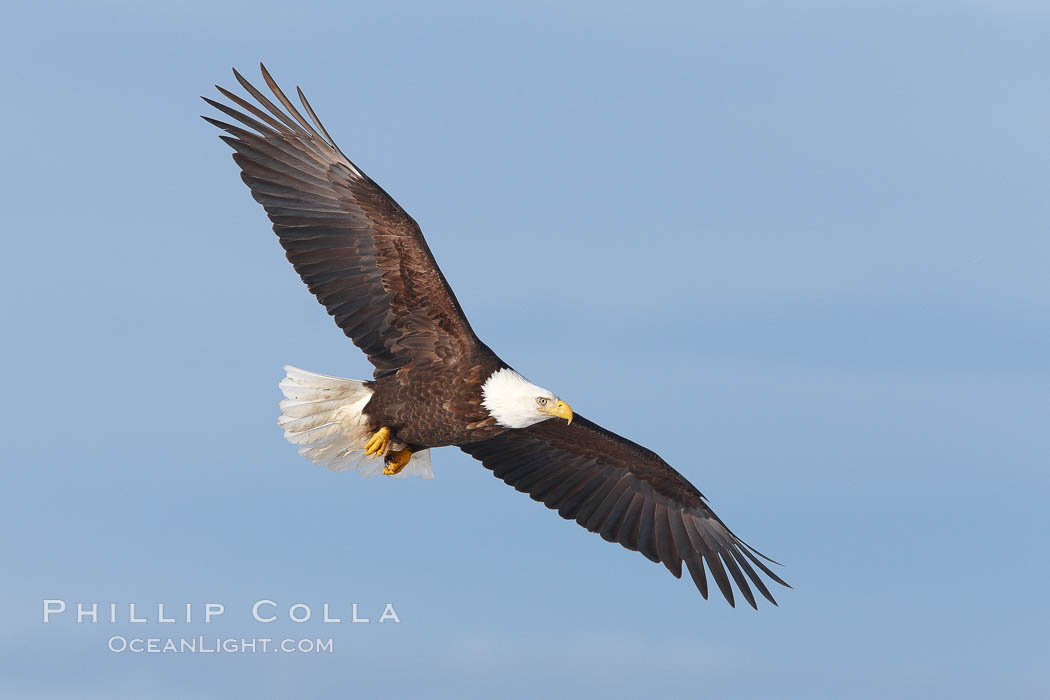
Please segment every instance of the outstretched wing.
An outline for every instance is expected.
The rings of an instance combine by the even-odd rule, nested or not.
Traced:
[[[382,189],[342,154],[299,89],[297,94],[312,122],[303,117],[261,64],[263,78],[284,109],[277,106],[234,70],[235,77],[258,105],[217,86],[218,91],[241,110],[206,98],[202,99],[247,128],[203,117],[229,134],[220,137],[236,151],[233,156],[254,198],[264,206],[289,260],[309,288],[348,337],[370,357],[377,377],[409,364],[452,362],[478,342],[415,221]]]
[[[654,562],[662,562],[675,577],[681,577],[683,561],[701,594],[707,599],[708,587],[704,564],[727,601],[735,607],[731,578],[751,607],[758,607],[748,580],[770,603],[777,604],[756,568],[775,582],[787,586],[762,560],[775,563],[739,539],[714,513],[694,486],[654,453],[577,415],[569,425],[559,420],[548,420],[520,430],[510,430],[486,441],[460,446],[506,483],[611,542],[618,542],[629,550],[638,551]]]

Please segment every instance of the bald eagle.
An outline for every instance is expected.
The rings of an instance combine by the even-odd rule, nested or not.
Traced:
[[[738,538],[710,508],[701,492],[655,453],[580,416],[554,392],[534,384],[504,362],[476,336],[415,222],[391,197],[340,151],[299,88],[297,92],[308,121],[260,64],[262,76],[280,107],[234,70],[236,80],[256,103],[216,85],[231,105],[203,98],[240,125],[203,117],[220,129],[253,196],[265,209],[290,263],[339,327],[376,367],[372,381],[354,381],[286,367],[279,423],[301,454],[334,470],[358,469],[362,475],[431,476],[429,448],[457,445],[508,484],[600,536],[663,565],[678,579],[685,565],[701,595],[709,596],[705,567],[730,605],[735,605],[732,582],[750,605],[757,608],[752,586],[774,605],[774,598],[756,569],[773,581],[788,586],[765,562],[777,564]]]

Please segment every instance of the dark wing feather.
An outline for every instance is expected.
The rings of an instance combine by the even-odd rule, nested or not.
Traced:
[[[208,103],[243,126],[204,117],[229,134],[221,137],[234,149],[234,159],[242,170],[242,178],[265,209],[287,255],[297,272],[347,336],[366,353],[376,368],[376,377],[410,364],[445,363],[467,354],[479,343],[435,260],[417,224],[392,198],[342,154],[299,89],[298,94],[311,123],[297,109],[262,66],[264,79],[283,110],[234,70],[235,77],[258,105],[220,87],[219,92],[237,108],[205,98]]]
[[[708,585],[705,567],[730,605],[735,605],[733,584],[751,606],[757,608],[752,586],[773,605],[776,601],[754,567],[775,582],[787,586],[762,560],[776,564],[738,538],[713,512],[702,495],[692,484],[654,453],[577,415],[570,425],[554,418],[521,430],[511,430],[484,441],[460,446],[505,482],[611,542],[616,542],[657,562],[662,562],[674,576],[681,577],[683,562],[701,594],[707,598]]]

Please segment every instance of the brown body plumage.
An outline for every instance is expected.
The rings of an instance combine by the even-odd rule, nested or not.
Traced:
[[[591,531],[664,565],[679,578],[685,565],[702,594],[708,596],[705,565],[725,598],[734,604],[733,582],[751,606],[756,606],[751,586],[775,603],[759,572],[786,586],[757,552],[734,535],[712,511],[699,491],[656,454],[583,418],[543,421],[519,429],[503,425],[482,402],[485,381],[508,366],[477,338],[431,253],[417,224],[392,198],[341,153],[300,91],[299,97],[310,121],[303,116],[263,68],[264,78],[283,110],[235,72],[237,79],[259,106],[220,87],[220,92],[240,109],[206,100],[247,128],[204,117],[222,130],[254,198],[263,205],[293,267],[339,326],[375,365],[374,380],[366,384],[371,396],[363,410],[370,431],[388,427],[394,439],[416,449],[457,444],[503,480]],[[291,421],[304,423],[303,432],[325,429],[336,423],[316,426],[296,414]],[[321,403],[329,388],[302,390]]]
[[[375,393],[364,410],[376,428],[387,425],[404,443],[425,448],[458,445],[477,442],[509,430],[499,425],[483,406],[479,388],[491,374],[505,365],[487,347],[444,365],[439,369],[432,366],[406,367],[374,381]],[[441,381],[433,380],[440,375]]]

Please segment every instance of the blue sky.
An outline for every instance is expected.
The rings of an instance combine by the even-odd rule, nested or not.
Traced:
[[[410,696],[470,698],[590,695],[745,698],[1040,697],[1047,687],[1047,566],[1050,355],[1048,205],[1050,13],[1038,2],[894,3],[532,4],[170,3],[39,3],[10,9],[1,33],[7,110],[2,111],[6,245],[0,288],[6,334],[0,527],[5,576],[0,581],[0,695],[25,698]],[[780,608],[734,609],[546,511],[452,448],[434,452],[435,482],[377,480],[330,474],[298,457],[275,425],[282,364],[363,379],[372,369],[301,286],[213,129],[198,118],[215,81],[232,88],[231,65],[254,77],[261,58],[287,87],[300,83],[342,148],[416,217],[479,334],[508,361],[594,419],[654,449],[697,484],[738,534],[786,564]],[[334,637],[334,655],[242,656],[111,654],[105,644],[111,634],[191,635]],[[43,598],[144,604],[223,601],[230,611],[215,626],[41,623]],[[398,609],[400,625],[257,625],[244,617],[256,599]]]

